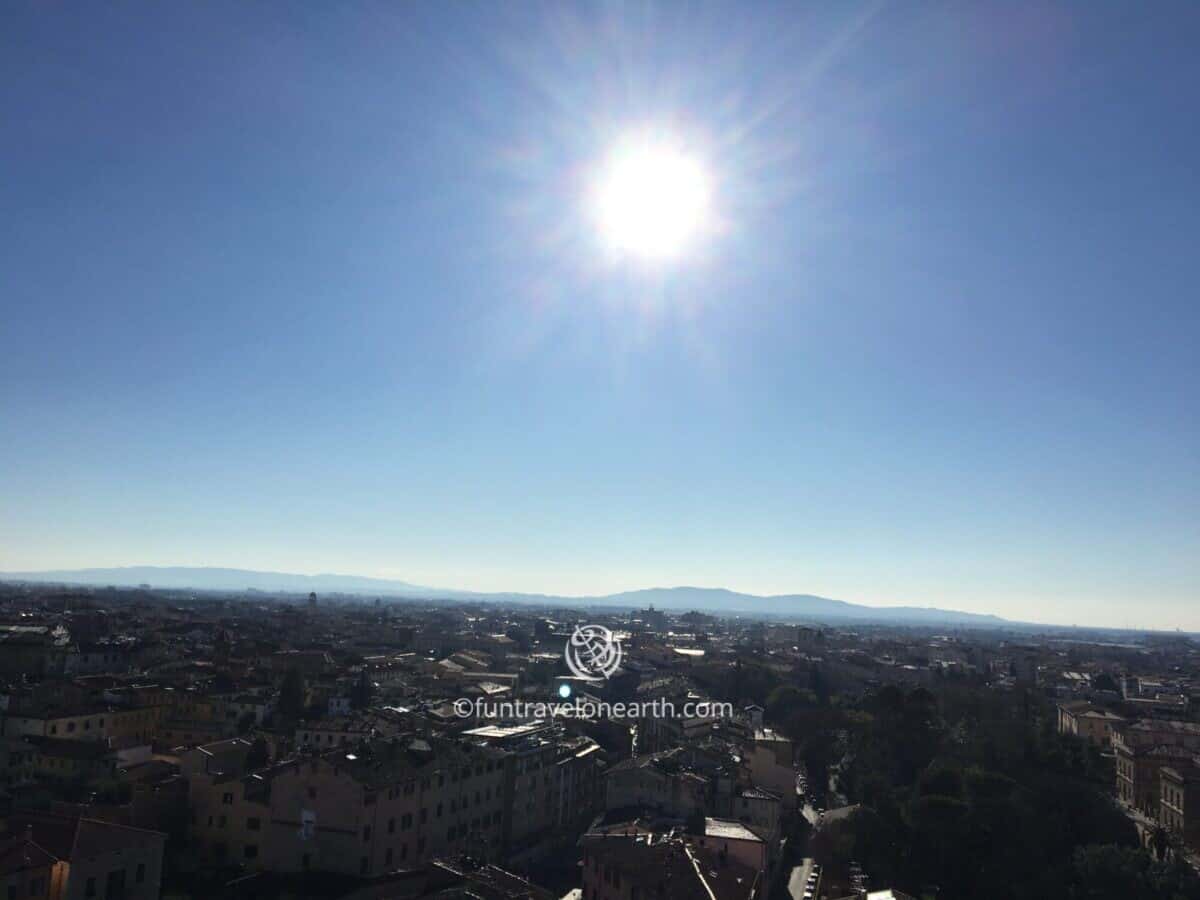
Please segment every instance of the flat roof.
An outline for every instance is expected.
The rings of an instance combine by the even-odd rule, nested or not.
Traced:
[[[762,843],[762,839],[754,832],[740,822],[732,820],[705,817],[705,836],[718,838],[750,841]]]

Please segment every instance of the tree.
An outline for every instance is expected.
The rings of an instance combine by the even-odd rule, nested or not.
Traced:
[[[768,720],[774,724],[785,722],[802,709],[815,705],[816,699],[813,693],[790,684],[785,684],[774,689],[768,697],[765,706],[765,710]]]
[[[1197,900],[1200,896],[1200,878],[1184,864],[1155,862],[1144,849],[1104,845],[1078,848],[1067,874],[1067,892],[1062,895],[1073,900],[1144,900]]]

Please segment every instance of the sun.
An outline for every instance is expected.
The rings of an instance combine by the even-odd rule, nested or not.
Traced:
[[[619,142],[600,168],[594,184],[592,198],[593,212],[600,235],[606,246],[616,254],[652,261],[670,260],[679,257],[708,226],[710,214],[711,189],[708,174],[699,159],[667,141],[638,138]]]

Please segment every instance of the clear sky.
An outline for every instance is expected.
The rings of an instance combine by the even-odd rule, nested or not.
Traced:
[[[0,570],[140,564],[212,565],[385,576],[448,587],[585,594],[677,583],[818,594],[861,603],[933,605],[1049,622],[1200,628],[1200,5],[1193,3],[802,4],[208,3],[196,4],[6,4],[0,15]],[[598,162],[629,132],[663,134],[705,166],[711,185],[711,227],[672,261],[646,262],[608,252],[584,203]]]

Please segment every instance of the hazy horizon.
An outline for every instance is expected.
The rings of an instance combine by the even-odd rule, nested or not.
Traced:
[[[1200,9],[1190,4],[857,4],[428,4],[289,7],[220,3],[155,7],[10,5],[0,36],[3,239],[0,243],[0,572],[193,563],[285,572],[341,572],[470,590],[589,596],[657,586],[709,584],[759,595],[806,593],[874,606],[921,605],[1051,623],[1200,629],[1200,306],[1194,301],[1200,228]],[[649,227],[631,210],[662,181],[672,187]]]
[[[764,600],[780,598],[808,598],[881,611],[908,609],[926,609],[956,615],[992,617],[1011,624],[1155,631],[1193,631],[1181,625],[1063,621],[1043,615],[1027,619],[1001,616],[993,611],[958,609],[916,599],[886,603],[869,603],[802,590],[790,590],[766,594],[743,590],[723,584],[645,584],[623,589],[572,594],[554,591],[530,591],[501,586],[473,588],[451,583],[429,584],[396,577],[347,572],[317,571],[283,571],[209,565],[191,566],[133,565],[124,566],[102,566],[73,569],[27,570],[0,570],[0,580],[54,581],[53,576],[62,576],[63,584],[136,586],[144,582],[155,588],[170,589],[190,588],[233,593],[251,589],[282,593],[306,593],[314,585],[267,586],[233,579],[220,586],[192,581],[176,573],[186,572],[215,573],[239,573],[265,580],[269,577],[344,580],[349,583],[337,587],[317,586],[315,590],[368,597],[378,592],[396,596],[465,599],[476,596],[483,600],[516,596],[528,598],[544,597],[548,602],[602,600],[625,595],[680,592],[723,593]],[[72,582],[72,574],[137,572],[127,580],[89,578]],[[715,610],[722,607],[702,604],[712,602],[693,598],[684,602],[692,608]],[[392,583],[390,588],[352,584],[361,581]],[[155,571],[170,572],[173,577],[156,580],[150,573]],[[770,610],[785,615],[796,610]],[[740,607],[732,606],[729,611],[738,612]],[[401,584],[409,591],[399,591]]]

